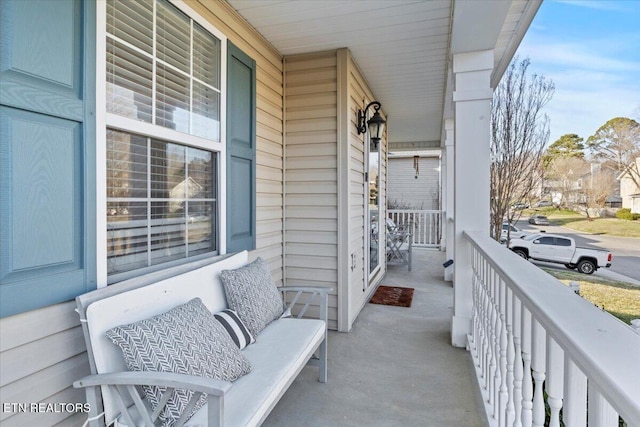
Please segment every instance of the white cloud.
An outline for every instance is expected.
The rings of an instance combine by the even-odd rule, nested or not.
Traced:
[[[640,44],[640,31],[632,29],[623,34],[613,32],[602,34],[588,33],[578,39],[545,34],[536,27],[523,42],[518,52],[521,57],[529,57],[531,61],[530,71],[544,76],[554,81],[556,89],[553,99],[544,109],[549,116],[551,129],[550,142],[554,141],[564,134],[575,133],[586,139],[608,120],[618,116],[633,117],[639,114],[640,96],[640,56],[637,48]],[[582,7],[599,8],[610,2],[567,2]],[[617,7],[622,2],[616,2]]]
[[[616,11],[622,11],[629,10],[624,5],[619,2],[613,2],[610,0],[601,0],[603,1],[589,0],[586,1],[582,0],[560,0],[557,2],[573,6],[586,8],[599,10]]]
[[[544,112],[548,114],[551,120],[551,129],[550,142],[554,141],[564,134],[569,133],[575,133],[586,139],[608,120],[617,116],[632,117],[640,101],[640,80],[632,78],[635,73],[621,73],[614,70],[584,69],[574,66],[560,66],[553,68],[544,67],[532,62],[531,71],[541,74],[555,82],[556,90],[551,102],[545,107]]]
[[[608,120],[617,116],[632,117],[640,102],[640,80],[637,72],[630,62],[625,66],[610,67],[594,66],[589,63],[583,66],[577,61],[550,65],[537,63],[537,57],[532,56],[531,71],[545,76],[554,82],[556,89],[554,96],[545,109],[551,120],[551,143],[565,133],[575,133],[586,139]]]
[[[545,107],[544,112],[549,115],[551,121],[550,126],[551,133],[550,142],[554,141],[564,134],[575,133],[584,138],[585,140],[610,119],[617,117],[633,117],[635,109],[640,98],[640,90],[633,92],[617,88],[613,88],[605,92],[600,91],[596,88],[587,87],[583,90],[577,89],[557,91],[550,103]]]
[[[612,57],[602,52],[604,50],[589,48],[589,42],[575,43],[554,43],[547,41],[543,41],[539,43],[530,43],[524,44],[519,52],[523,56],[528,56],[537,64],[548,64],[557,67],[578,67],[582,69],[597,70],[612,70],[626,72],[636,72],[640,71],[640,61],[632,60],[625,60],[621,58]],[[606,50],[604,52],[611,52]]]

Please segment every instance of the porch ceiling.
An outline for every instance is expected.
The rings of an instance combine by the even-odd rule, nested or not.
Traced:
[[[396,143],[413,143],[413,147],[440,145],[443,119],[452,115],[450,66],[452,54],[476,50],[495,49],[494,83],[498,82],[542,0],[514,0],[498,2],[491,0],[466,1],[462,0],[323,0],[227,0],[229,4],[274,46],[283,55],[313,52],[348,47],[389,119],[389,139],[392,146]]]

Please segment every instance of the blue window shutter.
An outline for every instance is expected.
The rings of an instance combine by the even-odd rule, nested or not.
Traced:
[[[2,50],[0,61],[0,318],[68,300],[95,287],[96,281],[95,204],[95,5],[94,1],[68,0],[54,2],[47,0],[27,1],[3,0],[0,4],[0,42]]]
[[[227,164],[227,252],[234,252],[255,249],[256,245],[256,70],[255,61],[229,42],[227,54]]]

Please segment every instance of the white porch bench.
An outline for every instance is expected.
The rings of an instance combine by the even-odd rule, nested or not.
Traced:
[[[289,308],[296,306],[296,318],[281,318],[270,323],[259,335],[255,343],[248,346],[241,352],[251,364],[251,372],[232,383],[209,378],[170,373],[128,371],[121,350],[109,340],[105,333],[114,327],[152,317],[198,297],[211,312],[215,313],[227,308],[224,288],[220,279],[220,271],[238,268],[248,263],[247,251],[230,256],[221,256],[211,260],[198,261],[131,279],[76,297],[77,307],[83,327],[92,374],[74,383],[75,388],[85,387],[91,410],[89,416],[92,426],[109,424],[115,421],[115,425],[158,425],[157,414],[152,412],[148,403],[140,394],[138,386],[147,385],[194,391],[193,404],[204,392],[208,402],[184,425],[191,426],[258,426],[263,422],[296,377],[307,363],[319,366],[319,382],[327,382],[327,288],[279,287]],[[315,298],[319,298],[320,319],[301,318]]]

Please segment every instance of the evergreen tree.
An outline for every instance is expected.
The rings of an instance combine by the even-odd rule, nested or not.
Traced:
[[[575,134],[566,134],[562,136],[548,147],[543,157],[543,164],[546,170],[557,158],[564,158],[573,157],[583,159],[585,155],[584,152],[585,146],[583,143],[584,139]]]

